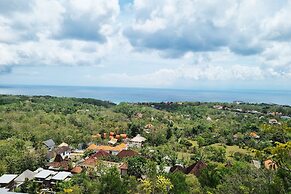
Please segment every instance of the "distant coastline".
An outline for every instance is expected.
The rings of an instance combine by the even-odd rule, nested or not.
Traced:
[[[27,85],[0,85],[0,94],[27,95],[46,95],[62,97],[68,97],[91,98],[110,101],[115,103],[126,102],[177,102],[186,101],[193,102],[197,101],[204,102],[229,102],[240,101],[252,103],[262,103],[286,105],[291,105],[291,91],[287,90],[255,90],[251,89],[249,90],[245,89],[237,90],[205,90],[167,89],[145,88],[128,88],[106,87],[78,86],[49,86]]]

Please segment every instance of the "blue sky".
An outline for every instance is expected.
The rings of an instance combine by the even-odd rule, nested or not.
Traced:
[[[236,0],[131,0],[42,0],[0,0],[0,84],[16,84],[100,86],[201,89],[205,88],[215,89],[219,88],[279,89],[291,89],[291,0],[254,0],[250,1]]]

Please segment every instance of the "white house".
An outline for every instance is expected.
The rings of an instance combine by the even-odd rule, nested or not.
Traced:
[[[138,135],[135,136],[137,137],[132,138],[130,141],[130,147],[141,147],[144,141],[145,143],[146,139],[147,138],[142,137],[139,133]]]

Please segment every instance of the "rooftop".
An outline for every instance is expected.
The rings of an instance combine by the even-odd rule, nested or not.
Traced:
[[[56,175],[51,178],[54,180],[65,180],[67,178],[72,176],[73,175],[69,172],[62,171],[62,172],[57,173]]]
[[[51,175],[55,175],[57,172],[49,170],[44,170],[40,171],[37,175],[36,173],[35,178],[39,178],[44,179]]]
[[[14,174],[3,174],[0,178],[0,184],[7,184],[14,180],[18,175]]]
[[[37,173],[38,172],[34,172],[27,169],[28,170],[26,170],[21,174],[13,181],[18,182],[24,182],[26,178],[27,179],[30,180],[34,178]]]
[[[130,140],[130,141],[135,142],[142,143],[142,142],[146,141],[146,138],[142,137],[139,133],[138,135]]]

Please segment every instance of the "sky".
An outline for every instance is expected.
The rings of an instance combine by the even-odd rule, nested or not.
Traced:
[[[126,87],[167,88],[199,89],[203,88],[216,89],[291,89],[291,0],[152,0],[20,0],[0,0],[0,85],[10,84],[35,85],[105,86]]]

